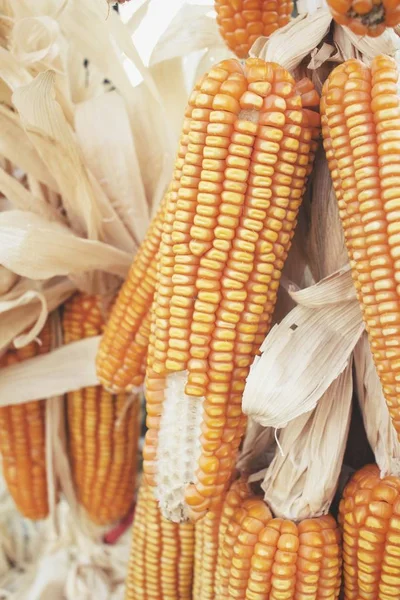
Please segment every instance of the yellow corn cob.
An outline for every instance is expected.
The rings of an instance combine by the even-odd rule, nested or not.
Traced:
[[[0,449],[3,473],[7,486],[19,510],[23,516],[35,520],[45,518],[48,514],[48,499],[46,465],[45,424],[45,417],[46,403],[44,399],[0,408]],[[50,326],[46,323],[39,336],[40,343],[34,341],[20,349],[10,348],[0,359],[0,368],[13,365],[17,363],[49,352],[51,343]]]
[[[305,520],[298,523],[280,518],[273,518],[266,504],[260,499],[254,497],[245,500],[235,512],[230,521],[219,550],[217,569],[217,579],[215,600],[304,600],[334,600],[339,597],[341,576],[340,534],[339,530],[333,517],[329,516]]]
[[[246,57],[254,42],[261,36],[269,36],[275,31],[289,22],[293,7],[292,0],[215,0],[215,8],[217,15],[217,21],[221,35],[231,50],[240,58]]]
[[[145,481],[143,481],[139,491],[132,532],[132,546],[129,561],[125,600],[191,600],[194,559],[194,526],[190,523],[184,523],[178,524],[170,522],[163,518],[159,510],[158,505]]]
[[[217,559],[219,547],[223,544],[226,532],[229,522],[237,508],[239,508],[241,504],[251,493],[249,487],[244,479],[239,479],[232,484],[224,500],[222,510],[218,513],[208,512],[204,517],[195,524],[195,562],[193,596],[195,600],[214,600],[215,596],[215,583],[217,572]]]
[[[340,521],[343,531],[343,558],[345,593],[344,600],[393,600],[400,597],[400,479],[394,476],[380,477],[377,465],[368,465],[355,474],[346,487],[340,505]]]
[[[376,37],[381,35],[387,27],[394,27],[400,23],[400,6],[397,0],[326,0],[334,19],[338,24],[347,26],[356,34],[360,36],[365,36]]]
[[[67,394],[67,412],[69,448],[72,472],[78,500],[82,504],[93,521],[99,524],[107,524],[122,518],[128,511],[134,499],[140,420],[140,406],[137,398],[132,399],[126,394],[112,395],[101,386],[83,388]],[[100,335],[104,324],[98,297],[77,293],[65,304],[63,318],[64,340],[66,344],[88,337]]]
[[[270,326],[282,269],[289,249],[307,177],[310,171],[319,131],[319,115],[307,107],[318,107],[318,96],[309,80],[295,82],[289,73],[277,65],[250,58],[242,65],[236,60],[225,61],[216,66],[199,82],[189,100],[173,180],[168,195],[158,267],[149,349],[147,377],[148,427],[144,456],[144,469],[151,485],[156,483],[157,443],[163,407],[163,392],[168,374],[188,370],[188,380],[185,391],[189,396],[203,398],[204,415],[201,439],[201,454],[193,484],[187,488],[186,498],[191,518],[198,518],[208,510],[218,510],[235,462],[235,455],[244,431],[245,420],[241,412],[241,398],[249,368],[261,340]]]
[[[325,83],[321,103],[324,143],[342,219],[353,278],[365,322],[374,359],[394,425],[400,437],[400,302],[400,251],[399,225],[400,187],[400,101],[397,90],[398,73],[395,61],[389,57],[379,56],[373,60],[370,67],[356,60],[350,60],[336,68]]]
[[[97,355],[97,372],[99,380],[105,388],[114,393],[131,390],[143,382],[145,371],[145,366],[150,329],[150,308],[153,300],[156,272],[156,257],[160,245],[162,222],[165,205],[165,200],[161,205],[149,228],[148,232],[135,257],[127,277],[112,308]]]

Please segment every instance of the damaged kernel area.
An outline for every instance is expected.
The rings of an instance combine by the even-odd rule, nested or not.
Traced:
[[[279,65],[249,58],[242,66],[236,59],[217,64],[198,84],[189,99],[172,183],[169,190],[161,240],[148,355],[148,404],[150,410],[145,448],[145,472],[153,481],[157,466],[157,442],[164,399],[165,379],[169,373],[187,371],[186,395],[203,399],[204,414],[201,429],[201,454],[192,484],[187,487],[186,501],[190,508],[190,517],[195,518],[218,507],[228,484],[246,422],[241,410],[241,399],[250,366],[270,326],[283,266],[290,247],[307,178],[310,172],[319,134],[319,96],[307,78],[297,82]]]
[[[215,0],[215,8],[217,15],[217,21],[221,35],[230,49],[240,58],[247,57],[250,49],[254,42],[261,36],[269,36],[275,31],[288,23],[293,10],[293,1],[287,0]]]
[[[334,19],[338,24],[347,26],[356,34],[362,36],[366,35],[372,37],[376,37],[382,34],[387,27],[394,27],[400,23],[400,6],[397,1],[389,0],[326,0],[329,6]]]

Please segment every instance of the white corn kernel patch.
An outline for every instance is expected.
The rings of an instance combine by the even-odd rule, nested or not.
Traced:
[[[160,504],[160,508],[164,517],[175,522],[181,522],[188,519],[187,507],[185,501],[185,492],[187,485],[193,481],[201,451],[200,440],[204,398],[185,395],[185,388],[188,377],[187,370],[167,375],[167,381],[158,441],[157,454],[156,496]]]

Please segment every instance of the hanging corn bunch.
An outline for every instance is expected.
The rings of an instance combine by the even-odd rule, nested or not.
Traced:
[[[3,473],[8,488],[19,510],[23,516],[36,520],[45,518],[49,512],[46,467],[46,432],[45,423],[46,401],[41,400],[19,404],[0,407],[0,449]],[[51,336],[50,326],[47,322],[36,340],[19,349],[11,348],[0,358],[0,369],[17,363],[50,352]]]
[[[171,518],[200,517],[209,509],[219,508],[235,463],[235,455],[244,431],[245,421],[241,411],[241,397],[252,360],[270,325],[281,273],[290,245],[307,177],[310,172],[319,133],[318,95],[307,78],[297,82],[279,65],[250,58],[243,66],[234,60],[219,63],[199,82],[189,100],[173,181],[168,193],[152,315],[147,377],[148,430],[144,452],[144,470],[151,485],[156,486],[162,509]]]
[[[397,128],[400,124],[400,101],[397,90],[398,71],[394,60],[384,56],[377,56],[369,67],[357,60],[349,60],[335,69],[325,83],[321,103],[324,144],[339,206],[354,283],[368,333],[372,351],[387,403],[395,428],[400,436],[399,396],[400,348],[398,342],[400,331],[399,276],[399,196],[398,177],[400,173],[400,142],[398,138]]]
[[[129,561],[125,600],[192,600],[192,585],[194,561],[194,526],[190,523],[175,524],[168,521],[161,516],[158,504],[144,480],[140,488],[136,507],[132,533],[132,546]]]
[[[376,37],[382,34],[387,27],[394,27],[400,23],[400,4],[395,0],[326,0],[334,19],[338,24],[347,26],[356,34],[360,36],[366,36]]]
[[[140,418],[140,404],[137,397],[130,398],[127,394],[112,395],[101,386],[82,389],[67,393],[67,419],[70,460],[77,497],[93,521],[99,524],[112,523],[126,514],[133,502],[135,486]],[[100,334],[104,324],[99,297],[77,293],[64,306],[63,322],[64,340],[66,344]]]
[[[269,36],[275,31],[289,22],[293,9],[293,0],[215,0],[215,8],[220,32],[228,47],[240,58],[247,57],[250,49],[254,42],[261,36]]]

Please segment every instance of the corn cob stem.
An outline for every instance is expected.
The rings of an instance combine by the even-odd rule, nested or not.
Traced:
[[[156,483],[157,461],[157,444],[167,379],[172,373],[188,371],[185,394],[198,399],[203,416],[200,435],[201,453],[192,483],[187,488],[185,496],[190,518],[199,518],[209,509],[217,511],[227,487],[246,422],[241,411],[241,398],[250,365],[262,339],[270,326],[282,269],[293,235],[298,211],[314,155],[320,116],[309,108],[318,106],[318,96],[309,80],[295,81],[287,72],[276,64],[250,59],[242,66],[236,61],[225,61],[215,67],[199,82],[189,100],[172,184],[168,193],[157,274],[148,358],[147,397],[149,412],[144,469],[152,484]]]
[[[389,57],[379,56],[374,59],[369,67],[356,60],[351,60],[336,68],[325,83],[321,104],[324,144],[339,206],[355,287],[362,311],[374,359],[394,425],[400,437],[400,424],[399,379],[400,365],[399,242],[399,219],[400,143],[398,132],[400,128],[400,103],[396,87],[398,74],[395,61]]]
[[[23,404],[0,407],[0,449],[3,473],[7,486],[19,511],[25,517],[36,520],[45,518],[49,512],[48,499],[46,465],[45,422],[46,400],[28,402]],[[10,348],[0,359],[0,368],[11,365],[50,352],[51,335],[50,326],[47,322],[38,337],[38,341],[34,341],[20,349]]]
[[[140,404],[137,397],[130,397],[126,394],[112,395],[101,386],[83,388],[67,394],[67,413],[69,448],[72,472],[78,499],[94,522],[101,524],[110,523],[124,517],[133,501],[135,485],[140,418]],[[100,334],[104,325],[99,298],[76,293],[65,305],[63,317],[64,342],[68,343]]]

